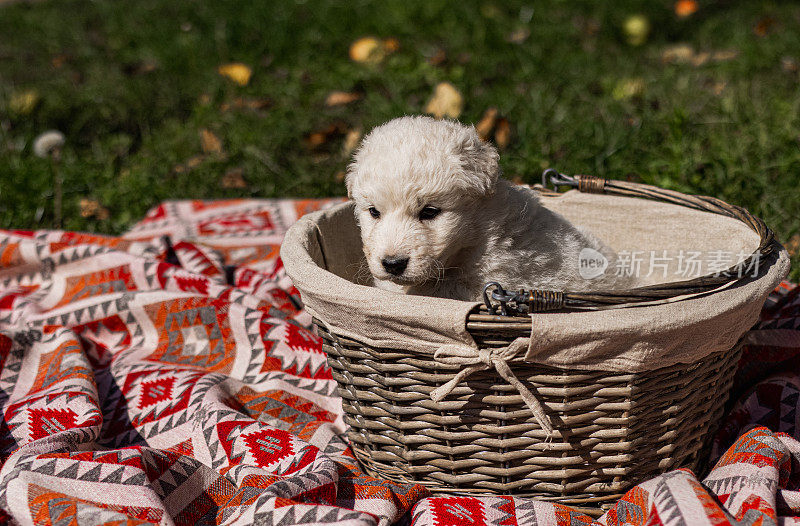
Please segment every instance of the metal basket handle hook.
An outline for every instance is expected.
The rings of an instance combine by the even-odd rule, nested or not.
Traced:
[[[563,174],[552,168],[548,168],[542,172],[542,186],[546,188],[551,187],[556,190],[558,186],[569,186],[575,188],[579,187],[579,181],[574,177],[564,174]]]

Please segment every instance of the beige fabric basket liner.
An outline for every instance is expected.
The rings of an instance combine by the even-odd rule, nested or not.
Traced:
[[[527,343],[526,361],[566,368],[637,372],[683,363],[692,363],[714,352],[730,349],[756,321],[766,297],[788,273],[790,263],[788,253],[783,248],[761,262],[758,275],[711,293],[662,304],[566,313],[536,313],[532,315],[532,334]],[[300,292],[307,310],[327,325],[330,331],[379,348],[395,348],[430,353],[447,344],[478,348],[466,329],[466,318],[478,303],[427,297],[401,295],[356,283],[367,274],[358,229],[350,202],[304,216],[288,230],[280,253],[287,272]],[[668,276],[674,276],[677,252],[699,251],[706,255],[717,251],[733,255],[754,253],[760,237],[744,224],[734,219],[670,204],[641,199],[581,193],[575,190],[556,196],[541,196],[541,203],[590,231],[616,251],[642,251],[647,260],[651,251],[672,255]],[[661,270],[644,281],[657,283]]]

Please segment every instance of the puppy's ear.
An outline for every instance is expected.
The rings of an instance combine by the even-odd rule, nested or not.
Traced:
[[[478,132],[471,126],[464,135],[458,150],[461,160],[462,167],[465,173],[468,189],[475,191],[483,195],[489,194],[493,192],[500,174],[499,162],[499,153],[493,145],[480,139]]]

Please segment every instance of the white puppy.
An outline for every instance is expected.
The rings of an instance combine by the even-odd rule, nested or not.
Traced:
[[[497,281],[507,290],[532,289],[585,291],[619,289],[620,280],[611,271],[590,281],[579,275],[579,252],[589,247],[613,259],[613,254],[592,236],[576,228],[564,218],[540,205],[534,191],[511,183],[499,177],[498,152],[492,145],[482,141],[473,127],[418,116],[398,118],[373,129],[363,140],[348,168],[346,182],[349,196],[355,201],[365,257],[376,286],[398,292],[478,301],[486,282]]]

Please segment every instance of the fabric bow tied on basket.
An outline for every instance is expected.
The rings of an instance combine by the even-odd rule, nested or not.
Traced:
[[[479,349],[463,345],[445,345],[438,348],[434,354],[435,360],[447,365],[458,365],[465,366],[449,381],[431,392],[430,397],[433,401],[439,402],[467,377],[475,372],[492,368],[512,386],[516,389],[542,429],[551,437],[554,429],[551,422],[542,405],[532,392],[515,376],[507,362],[529,347],[526,338],[518,338],[506,347],[491,349]]]

